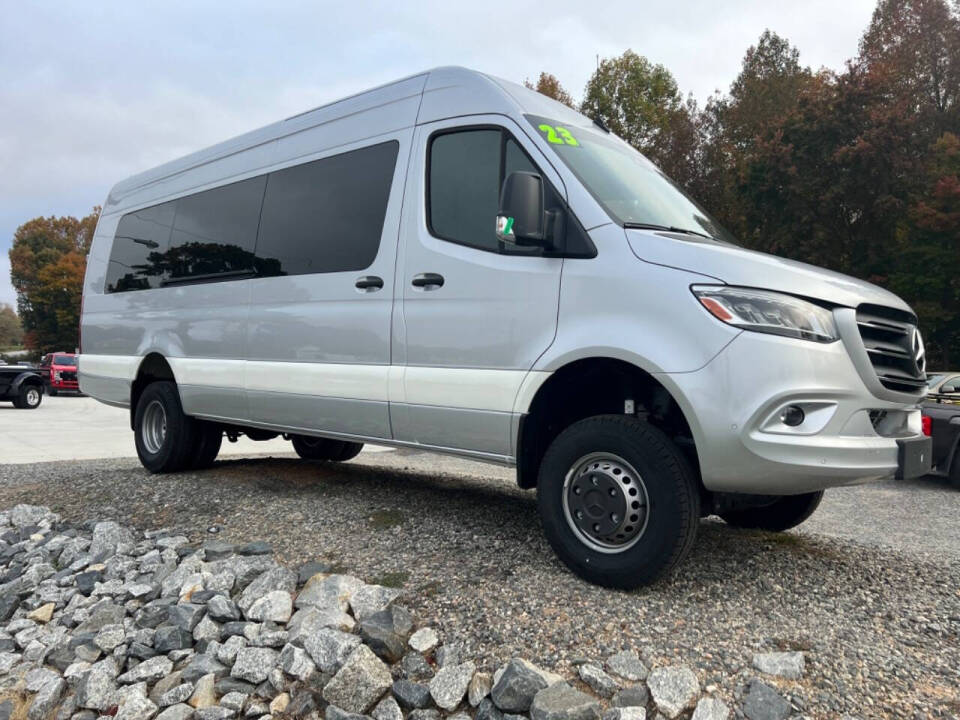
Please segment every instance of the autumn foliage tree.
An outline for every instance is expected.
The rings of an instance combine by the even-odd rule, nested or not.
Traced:
[[[18,313],[24,329],[24,344],[30,349],[41,352],[75,349],[79,338],[79,321],[82,287],[87,255],[91,244],[100,208],[95,209],[85,218],[65,217],[34,218],[17,228],[9,255],[11,267],[11,281],[17,293]]]
[[[23,332],[19,317],[11,306],[7,304],[0,304],[0,348],[8,348],[20,346],[23,336]]]
[[[536,83],[531,82],[529,79],[524,81],[524,85],[528,88],[560,102],[572,108],[576,107],[572,97],[562,86],[556,76],[546,72],[541,72]]]
[[[960,363],[960,283],[955,272],[960,260],[960,0],[880,0],[853,56],[842,70],[813,70],[800,64],[800,53],[787,39],[768,29],[745,53],[741,68],[726,94],[711,97],[702,110],[684,99],[670,71],[630,51],[602,62],[587,84],[581,110],[589,116],[600,116],[611,129],[657,163],[715,215],[745,246],[820,265],[877,283],[901,295],[916,310],[928,341],[928,359],[934,367]]]

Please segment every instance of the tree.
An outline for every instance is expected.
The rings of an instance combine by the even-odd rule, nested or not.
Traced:
[[[23,330],[19,318],[14,310],[10,305],[4,304],[0,304],[0,347],[14,347],[19,346],[22,341],[23,335]]]
[[[74,348],[78,343],[80,302],[87,253],[90,247],[99,214],[99,207],[83,218],[65,217],[36,218],[25,223],[16,230],[12,247],[9,254],[11,267],[11,281],[17,293],[18,312],[25,332],[24,341],[28,348],[40,351]]]
[[[572,108],[576,105],[572,97],[561,85],[558,79],[553,75],[542,71],[535,85],[528,79],[523,82],[525,86]]]
[[[672,75],[665,67],[627,50],[621,57],[603,60],[587,84],[581,110],[586,115],[599,117],[615,133],[660,166],[664,172],[682,184],[687,183],[696,149],[697,135],[695,118],[697,113],[696,106],[692,99],[684,100]]]
[[[895,102],[908,99],[914,110],[933,122],[938,132],[956,125],[958,102],[960,98],[960,27],[955,13],[960,12],[960,2],[953,14],[944,0],[880,0],[867,30],[861,40],[857,64],[874,74],[885,76],[889,100]]]

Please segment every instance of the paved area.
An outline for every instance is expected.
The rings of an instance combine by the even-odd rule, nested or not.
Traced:
[[[0,463],[18,464],[51,461],[130,457],[135,456],[134,440],[129,425],[129,410],[105,405],[89,397],[73,395],[59,395],[55,397],[45,396],[40,407],[33,411],[17,410],[9,403],[0,403]],[[281,439],[257,442],[242,437],[235,443],[224,442],[221,453],[224,457],[288,453],[292,452],[290,443]]]

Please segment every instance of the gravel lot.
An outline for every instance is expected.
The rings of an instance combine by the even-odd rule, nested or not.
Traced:
[[[736,707],[741,685],[756,673],[749,666],[755,650],[794,648],[808,651],[806,676],[800,681],[778,681],[779,690],[812,717],[960,717],[960,494],[940,482],[890,483],[829,492],[822,508],[802,532],[772,535],[734,530],[717,521],[703,521],[693,557],[669,581],[629,594],[589,586],[565,571],[541,536],[533,494],[516,489],[508,470],[417,452],[362,453],[354,462],[339,466],[303,463],[290,456],[223,460],[207,472],[150,477],[133,459],[0,466],[0,508],[23,502],[47,505],[71,520],[115,519],[143,529],[175,525],[200,543],[215,533],[224,540],[271,540],[284,562],[319,558],[376,583],[402,585],[413,610],[436,623],[448,641],[458,639],[490,669],[518,654],[572,678],[578,658],[596,659],[632,647],[657,664],[686,663]]]

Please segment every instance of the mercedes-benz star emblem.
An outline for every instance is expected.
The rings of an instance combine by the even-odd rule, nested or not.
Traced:
[[[919,328],[914,328],[913,334],[912,345],[914,360],[918,375],[922,376],[925,372],[926,363],[925,348]]]

